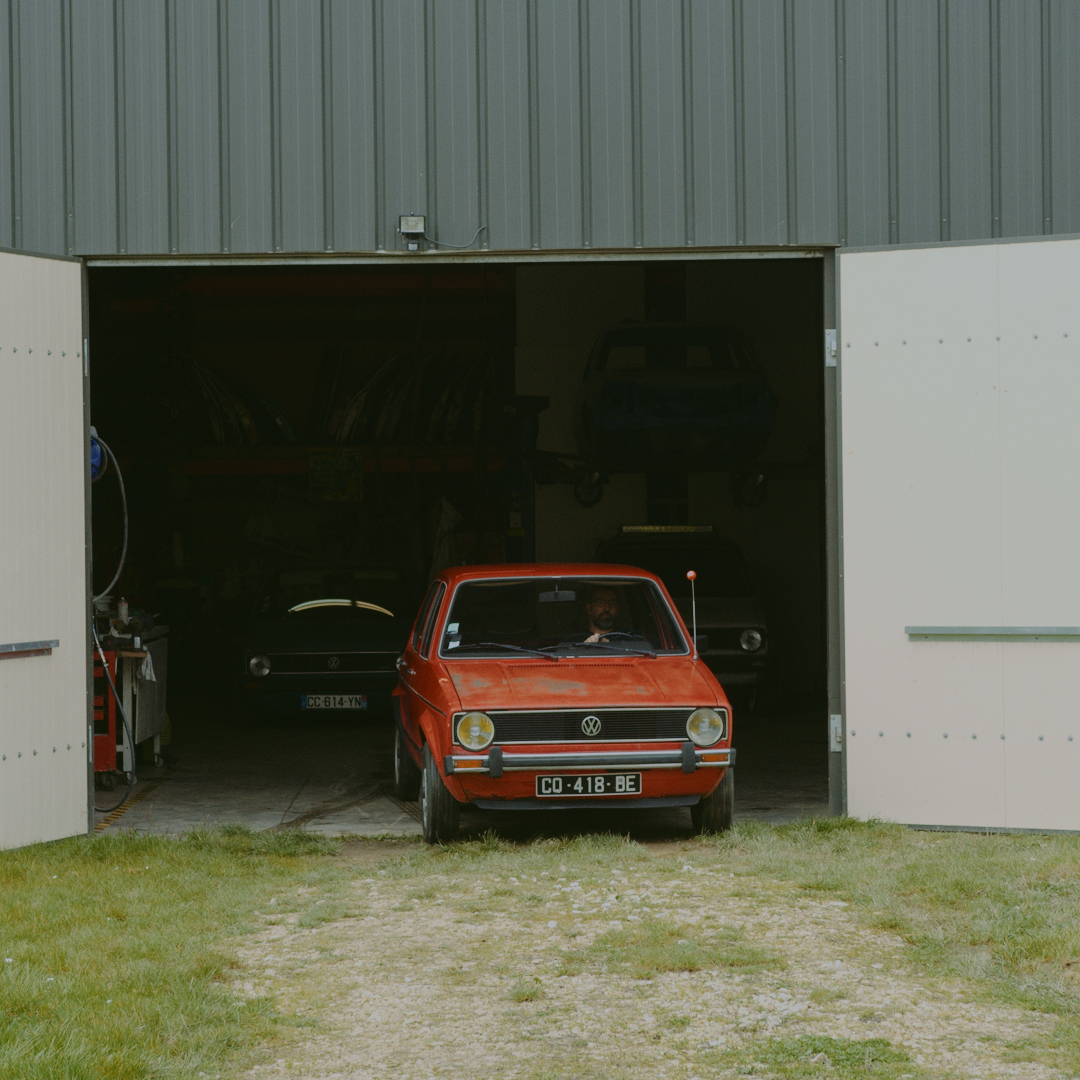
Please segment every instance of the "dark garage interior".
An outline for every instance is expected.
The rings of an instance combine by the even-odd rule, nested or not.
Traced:
[[[406,628],[431,576],[447,564],[591,560],[627,526],[666,528],[674,543],[734,541],[763,614],[768,659],[758,688],[731,687],[739,761],[736,811],[782,816],[791,806],[827,811],[825,509],[822,263],[816,258],[558,262],[457,266],[422,257],[394,265],[96,267],[89,271],[92,423],[117,455],[127,490],[130,538],[124,572],[112,595],[143,621],[169,625],[169,730],[164,733],[160,769],[143,755],[139,775],[160,778],[159,803],[171,785],[188,784],[185,822],[211,819],[230,790],[257,800],[261,789],[324,785],[318,803],[282,807],[281,822],[376,796],[389,773],[391,715],[380,697],[364,712],[243,717],[237,687],[244,678],[244,633],[268,576],[279,568],[315,564],[392,566],[400,570],[412,608],[400,622]],[[691,438],[660,447],[648,459],[598,451],[583,413],[586,381],[605,333],[684,327],[730,327],[758,362],[773,396],[770,426],[763,444],[718,456]],[[123,518],[117,485],[108,479],[93,486],[94,593],[106,586],[120,557]],[[702,610],[711,582],[698,566]]]

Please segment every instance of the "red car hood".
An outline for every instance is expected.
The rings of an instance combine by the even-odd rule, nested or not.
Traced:
[[[474,660],[445,664],[464,709],[484,710],[507,709],[551,709],[581,707],[631,707],[717,704],[718,699],[713,684],[704,677],[697,664],[688,659],[675,658],[659,660],[582,662],[566,660],[557,662]]]

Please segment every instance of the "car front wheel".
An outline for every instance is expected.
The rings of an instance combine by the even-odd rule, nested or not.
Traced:
[[[450,842],[456,837],[459,825],[460,806],[445,786],[429,747],[425,744],[420,786],[420,808],[424,841],[430,844]]]
[[[699,834],[720,833],[730,830],[733,822],[734,790],[734,768],[728,767],[719,783],[712,793],[704,797],[695,805],[691,807],[691,816],[695,832]]]
[[[400,725],[396,724],[394,746],[394,795],[404,801],[415,801],[419,796],[421,784],[421,773],[409,753],[405,735]]]

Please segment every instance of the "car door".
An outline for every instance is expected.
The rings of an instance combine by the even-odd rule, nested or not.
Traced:
[[[928,825],[1080,830],[1080,729],[1076,708],[1080,647],[1080,578],[1075,554],[1080,518],[1080,336],[1076,284],[1080,279],[1080,239],[1045,240],[840,253],[839,368],[841,394],[844,732],[849,813]]]
[[[415,746],[422,745],[421,718],[425,711],[439,706],[431,701],[430,675],[427,662],[432,648],[434,630],[446,587],[444,582],[437,580],[430,587],[399,665],[399,676],[403,691],[402,697],[403,723],[406,733]]]

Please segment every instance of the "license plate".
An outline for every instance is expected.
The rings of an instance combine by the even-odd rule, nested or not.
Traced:
[[[316,694],[301,695],[301,707],[305,709],[345,709],[358,710],[367,708],[367,697],[363,695]]]
[[[625,796],[640,795],[642,790],[641,773],[619,773],[621,774],[560,775],[540,775],[536,777],[536,797],[550,797]]]

